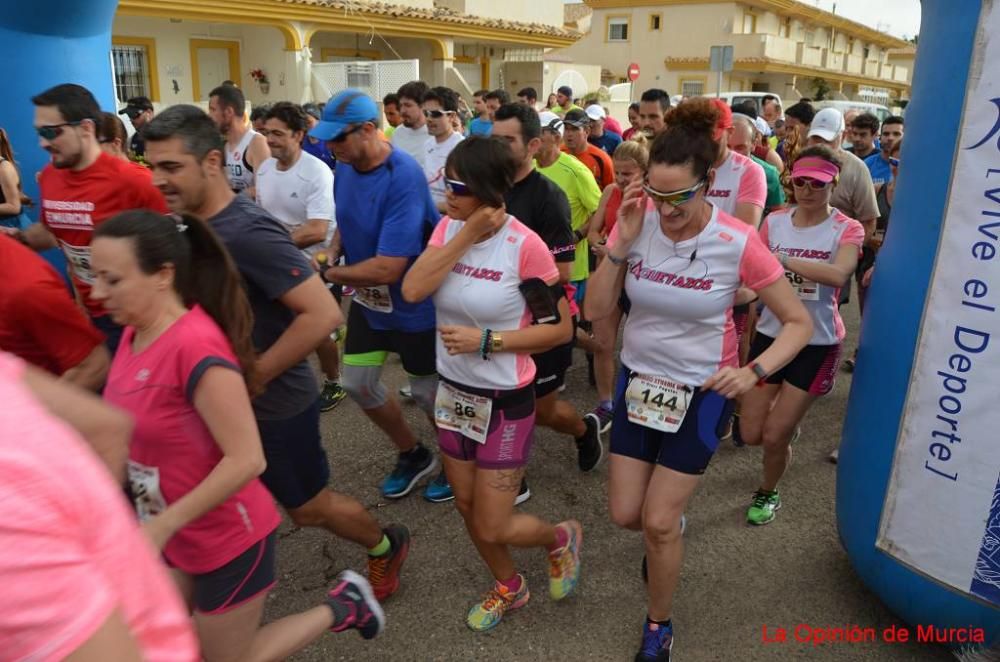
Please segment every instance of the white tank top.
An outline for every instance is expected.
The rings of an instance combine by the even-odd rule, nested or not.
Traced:
[[[230,185],[235,192],[239,192],[254,186],[254,171],[246,159],[246,152],[252,141],[258,134],[253,129],[249,129],[234,149],[230,149],[228,145],[226,151],[226,163]]]

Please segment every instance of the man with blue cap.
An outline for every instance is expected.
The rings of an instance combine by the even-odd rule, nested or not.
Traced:
[[[435,313],[430,299],[411,305],[402,298],[400,284],[407,270],[422,251],[439,217],[422,169],[415,159],[384,140],[377,127],[379,111],[374,101],[361,91],[348,89],[332,97],[324,108],[321,120],[309,134],[325,142],[338,163],[334,186],[337,228],[329,249],[328,264],[334,264],[342,252],[346,265],[329,267],[325,272],[326,280],[355,289],[354,300],[349,312],[343,362],[343,386],[373,422],[387,434],[400,453],[394,470],[381,482],[383,496],[400,499],[439,467],[436,456],[417,437],[404,420],[399,402],[380,380],[387,354],[397,353],[409,378],[413,398],[432,422],[437,383],[435,356]],[[426,488],[424,498],[437,502],[453,498],[443,471]]]

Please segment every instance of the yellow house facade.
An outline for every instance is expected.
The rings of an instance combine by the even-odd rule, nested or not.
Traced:
[[[587,0],[579,6],[568,5],[567,15],[574,16],[573,26],[586,33],[577,43],[556,52],[572,61],[597,62],[604,67],[604,84],[625,83],[628,64],[635,62],[641,66],[636,90],[656,87],[688,96],[717,92],[717,73],[709,71],[709,53],[711,45],[734,46],[734,70],[723,75],[721,91],[769,91],[789,100],[817,96],[816,79],[821,79],[829,98],[862,100],[888,104],[892,99],[908,98],[910,74],[906,64],[888,58],[890,50],[910,47],[907,42],[796,0],[744,0],[736,3],[713,0]]]
[[[571,45],[580,35],[564,27],[561,0],[505,0],[503,4],[487,0],[407,0],[406,6],[355,0],[121,0],[114,20],[112,52],[116,93],[120,101],[139,94],[150,97],[157,106],[205,101],[210,90],[227,79],[236,82],[254,105],[283,100],[301,102],[324,99],[323,87],[316,82],[314,66],[324,63],[417,60],[420,78],[432,85],[448,85],[467,95],[478,88],[495,88],[502,84],[504,65],[509,62],[541,61],[544,50]],[[264,84],[250,73],[258,70],[267,77]]]

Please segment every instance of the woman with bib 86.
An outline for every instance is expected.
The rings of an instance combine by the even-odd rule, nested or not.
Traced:
[[[426,249],[406,275],[402,289],[403,297],[412,303],[433,295],[438,324],[437,367],[440,379],[434,415],[446,473],[471,539],[496,580],[492,589],[468,612],[467,625],[477,632],[495,627],[506,612],[525,606],[529,596],[525,578],[516,571],[509,547],[545,547],[548,551],[551,597],[559,601],[574,592],[579,576],[580,523],[573,520],[554,525],[527,514],[512,512],[534,434],[534,365],[531,356],[567,342],[572,333],[571,317],[554,259],[540,237],[504,210],[504,196],[512,186],[517,166],[509,146],[500,138],[472,137],[457,145],[446,160],[445,174],[447,214],[436,227]]]
[[[708,99],[689,99],[670,112],[666,130],[652,142],[647,179],[627,186],[606,258],[592,278],[587,293],[587,308],[595,318],[611,314],[623,289],[632,306],[624,328],[611,446],[609,504],[612,520],[621,527],[643,531],[648,559],[648,612],[637,662],[668,661],[673,640],[672,603],[683,551],[679,520],[715,451],[732,410],[732,401],[793,358],[813,332],[809,316],[791,288],[777,259],[770,254],[752,227],[713,206],[704,198],[712,186],[718,146],[710,137],[718,114]],[[731,311],[741,288],[755,289],[785,325],[770,349],[759,357],[756,367],[739,367],[736,336]]]

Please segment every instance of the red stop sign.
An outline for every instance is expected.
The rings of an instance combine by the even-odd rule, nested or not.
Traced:
[[[628,65],[627,76],[629,80],[634,82],[639,77],[640,69],[638,63],[632,63]]]

